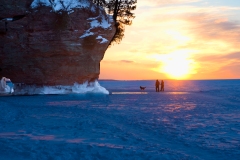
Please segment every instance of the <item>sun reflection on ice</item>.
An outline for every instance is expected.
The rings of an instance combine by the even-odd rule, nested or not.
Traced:
[[[179,112],[183,110],[194,110],[192,109],[196,108],[196,104],[192,103],[185,103],[183,104],[177,103],[175,104],[169,104],[164,106],[163,109],[164,111],[169,112]]]

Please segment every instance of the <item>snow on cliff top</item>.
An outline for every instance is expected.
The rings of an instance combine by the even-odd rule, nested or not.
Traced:
[[[83,38],[93,35],[93,34],[90,30],[94,28],[99,27],[106,29],[110,27],[111,26],[111,22],[113,21],[111,16],[103,16],[101,13],[98,17],[94,17],[86,19],[89,21],[90,25],[90,28],[79,38]],[[105,39],[104,42],[106,42]]]
[[[70,13],[74,12],[73,8],[90,8],[91,11],[95,12],[96,10],[96,6],[94,5],[90,5],[89,1],[85,0],[51,0],[34,0],[31,5],[32,8],[36,8],[41,5],[51,7],[54,12],[61,11],[67,11],[70,15]],[[100,13],[97,17],[93,17],[86,19],[90,22],[87,23],[90,23],[90,27],[89,29],[85,31],[85,33],[81,36],[78,38],[84,38],[90,36],[95,34],[90,30],[94,28],[100,27],[104,29],[111,27],[111,23],[113,22],[112,16],[110,15],[104,16],[103,12],[105,12],[106,11],[102,8],[101,7],[99,11]],[[95,39],[102,41],[99,43],[105,43],[109,41],[101,36],[100,36]]]
[[[61,1],[63,0],[56,0],[52,1],[52,2],[51,4],[49,0],[34,0],[31,5],[32,8],[35,8],[39,6],[40,5],[42,5],[52,7],[53,11],[58,11],[62,10],[67,11],[70,13],[73,12],[73,8],[85,8],[90,6],[90,3],[88,1],[84,0],[67,0]]]

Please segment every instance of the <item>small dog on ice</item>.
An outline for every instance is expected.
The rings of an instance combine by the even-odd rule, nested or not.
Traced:
[[[147,87],[144,87],[140,86],[140,90],[143,90]]]

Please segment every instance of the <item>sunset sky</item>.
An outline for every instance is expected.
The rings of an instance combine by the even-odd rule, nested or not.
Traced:
[[[137,6],[137,10],[134,12],[136,16],[131,26],[127,26],[125,32],[125,36],[120,44],[116,44],[108,49],[105,54],[104,58],[101,62],[101,66],[100,79],[134,80],[157,79],[227,79],[240,78],[240,0],[138,0]]]

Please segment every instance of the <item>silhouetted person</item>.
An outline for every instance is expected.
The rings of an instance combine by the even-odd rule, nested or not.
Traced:
[[[162,79],[161,84],[161,91],[164,91],[164,81]]]
[[[159,89],[160,83],[157,79],[155,84],[156,90],[156,92],[159,92]]]

